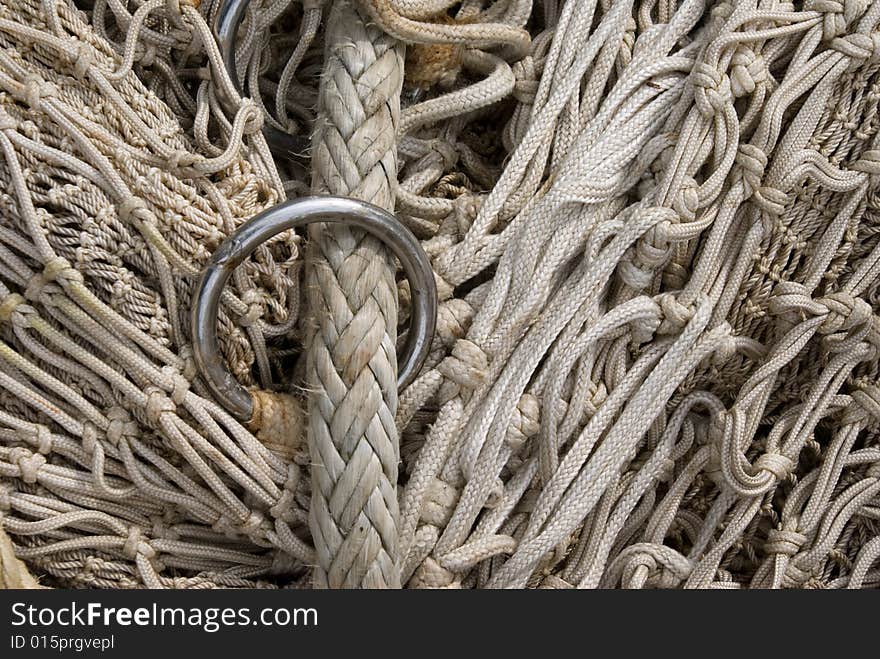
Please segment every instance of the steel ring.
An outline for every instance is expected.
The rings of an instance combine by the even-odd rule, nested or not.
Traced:
[[[223,362],[219,349],[216,326],[221,293],[232,272],[261,244],[283,231],[319,222],[344,224],[364,230],[380,239],[399,260],[410,285],[411,297],[411,313],[409,329],[399,362],[398,387],[403,388],[412,382],[427,357],[437,320],[437,290],[429,259],[412,233],[391,214],[371,204],[354,199],[330,196],[312,196],[289,201],[275,206],[251,218],[221,243],[204,269],[197,287],[191,315],[191,324],[195,362],[214,398],[239,420],[249,421],[253,413],[252,395],[233,376]]]
[[[242,95],[241,83],[236,72],[235,59],[235,43],[239,29],[251,0],[228,0],[221,3],[214,22],[214,34],[219,46],[225,68],[237,92]],[[271,149],[276,156],[282,156],[290,160],[304,157],[310,145],[309,137],[288,134],[267,122],[263,123],[263,133]],[[227,106],[231,105],[230,100],[217,88],[221,103]]]

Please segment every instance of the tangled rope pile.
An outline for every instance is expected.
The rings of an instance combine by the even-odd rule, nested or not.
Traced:
[[[220,4],[182,0],[99,0],[82,11],[65,0],[0,0],[0,207],[0,517],[16,554],[45,584],[112,588],[244,586],[880,588],[880,88],[880,3],[863,0],[567,0],[519,1],[379,0],[252,3],[239,37],[237,82],[226,72],[209,28]],[[209,399],[192,363],[186,319],[197,272],[220,240],[248,217],[308,188],[370,200],[395,210],[432,258],[441,299],[432,352],[417,381],[396,396],[394,346],[397,323],[406,324],[410,292],[376,241],[348,229],[311,234],[309,268],[303,268],[298,235],[281,235],[238,270],[218,320],[223,357],[242,384],[309,396],[307,426],[271,432],[240,424]],[[261,127],[313,135],[310,168],[272,160]],[[7,584],[16,562],[0,545]]]

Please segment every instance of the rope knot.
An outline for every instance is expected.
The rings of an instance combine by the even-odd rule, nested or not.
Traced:
[[[740,144],[736,156],[736,162],[742,169],[742,173],[743,181],[746,187],[746,195],[751,196],[756,190],[760,188],[768,161],[766,153],[760,148],[751,144]]]
[[[654,299],[659,305],[662,315],[662,319],[657,331],[662,334],[670,334],[679,332],[692,319],[695,312],[693,305],[687,306],[681,304],[673,293],[663,293]]]
[[[540,429],[540,402],[533,394],[525,393],[521,397],[514,411],[504,439],[515,455],[520,450],[528,439],[536,435]]]
[[[43,99],[53,97],[57,95],[57,89],[55,85],[35,76],[32,76],[25,79],[23,92],[20,99],[23,100],[34,110],[38,110]]]
[[[695,102],[700,112],[708,119],[712,118],[716,113],[723,111],[725,107],[732,103],[732,95],[729,77],[715,67],[701,61],[694,68],[691,74],[691,79],[694,86]]]
[[[726,481],[722,467],[722,458],[721,460],[722,447],[725,425],[728,421],[729,417],[727,413],[722,411],[711,419],[708,427],[706,436],[704,441],[709,448],[709,455],[704,470],[707,477],[720,487],[725,487]]]
[[[464,337],[475,314],[473,307],[463,299],[453,298],[439,305],[436,335],[447,348],[452,347],[457,340]]]
[[[176,412],[176,406],[172,400],[160,389],[156,387],[150,386],[145,391],[147,397],[146,408],[146,415],[151,424],[158,425],[161,423],[161,418],[164,414]]]
[[[789,201],[789,195],[779,189],[769,186],[760,186],[755,189],[751,200],[758,205],[763,211],[772,216],[777,216],[782,215]]]
[[[82,429],[82,437],[83,449],[90,455],[94,454],[96,448],[98,435],[96,426],[91,421],[84,421]]]
[[[274,518],[289,522],[295,521],[296,517],[295,504],[295,493],[300,481],[300,469],[298,465],[291,463],[288,466],[288,473],[280,495],[278,500],[269,510],[270,515]]]
[[[151,534],[154,538],[170,540],[174,541],[179,539],[180,535],[164,516],[157,516],[159,515],[150,517],[152,524]]]
[[[181,405],[184,401],[187,393],[190,387],[190,381],[183,376],[175,366],[167,365],[161,369],[164,376],[170,380],[171,384],[167,391],[175,405]]]
[[[409,584],[412,588],[430,589],[451,588],[458,588],[459,586],[454,573],[441,566],[437,561],[428,556],[419,566],[415,572]]]
[[[286,461],[292,461],[303,444],[306,423],[304,411],[299,399],[292,394],[252,389],[251,393],[253,405],[252,417],[245,425],[265,447]]]
[[[655,309],[655,315],[637,318],[629,323],[629,327],[632,341],[634,345],[639,345],[650,342],[658,331],[663,321],[664,313],[661,306],[657,305]]]
[[[448,400],[457,395],[469,393],[478,387],[485,381],[488,369],[489,360],[484,351],[474,343],[466,339],[458,339],[453,347],[452,353],[439,364],[437,369],[453,386],[448,389],[444,383],[444,391],[441,391],[441,398]]]
[[[230,519],[225,513],[220,513],[211,528],[215,531],[229,538],[234,538],[236,535],[236,530],[235,526]]]
[[[491,486],[483,506],[487,509],[493,509],[498,507],[503,502],[505,488],[503,480],[497,476]]]
[[[713,34],[718,34],[722,27],[733,13],[734,8],[732,4],[728,2],[719,2],[718,4],[714,5],[710,11],[710,18],[713,29]]]
[[[138,60],[143,67],[150,67],[155,63],[157,55],[157,49],[153,44],[149,44],[139,52]]]
[[[835,37],[830,44],[831,48],[850,58],[851,62],[849,69],[853,70],[868,62],[872,63],[880,60],[880,33],[875,33],[870,34],[856,33]]]
[[[795,310],[799,310],[811,305],[812,299],[810,292],[804,285],[798,282],[788,281],[784,281],[776,285],[768,302],[768,311],[773,315],[783,315]]]
[[[0,300],[0,322],[8,322],[18,307],[26,302],[25,298],[19,294],[15,293],[11,293]]]
[[[841,331],[848,332],[862,329],[869,325],[873,318],[873,311],[870,305],[863,299],[844,292],[837,292],[818,299],[817,302],[827,308],[828,314],[825,320],[819,327],[819,332],[825,334],[833,334]]]
[[[845,33],[850,25],[861,17],[866,12],[869,5],[869,0],[806,0],[804,10],[824,13],[823,22],[823,39],[829,41],[841,34]]]
[[[445,139],[431,139],[428,144],[431,154],[437,154],[441,159],[445,170],[451,168],[457,164],[459,157],[459,152],[455,145]],[[457,202],[468,195],[462,195],[455,201]],[[476,212],[472,215],[476,217]]]
[[[769,554],[777,554],[791,557],[796,555],[807,540],[806,536],[794,530],[784,529],[772,529],[768,532],[767,541],[764,546],[765,551]]]
[[[101,571],[105,566],[105,561],[96,556],[86,556],[82,564],[83,573],[87,575],[93,576]]]
[[[676,587],[689,576],[693,569],[691,562],[683,555],[669,547],[652,543],[637,543],[629,547],[621,553],[616,561],[620,570],[621,580],[625,587],[639,588],[646,584],[655,587],[667,589]]]
[[[107,409],[105,415],[109,422],[105,432],[108,440],[114,447],[124,435],[136,435],[138,428],[127,411],[121,407],[115,406]]]
[[[260,511],[252,510],[245,521],[242,522],[239,528],[242,533],[250,536],[255,535],[266,522],[267,521],[265,517]]]
[[[679,223],[680,216],[670,212],[670,218],[660,221],[645,232],[634,245],[625,252],[618,265],[617,272],[626,285],[636,291],[644,290],[652,284],[658,270],[668,262],[672,249],[672,227]],[[693,187],[687,187],[681,190],[674,203],[679,214],[683,215],[685,219],[693,219],[698,203],[695,182]]]
[[[191,167],[202,159],[202,157],[185,150],[175,150],[170,155],[166,162],[168,168],[172,170],[178,170]]]
[[[244,98],[241,102],[240,112],[245,113],[245,120],[243,128],[244,135],[253,135],[258,133],[262,130],[264,122],[263,112],[252,99]]]
[[[41,468],[46,464],[46,460],[45,456],[39,453],[33,453],[28,449],[21,447],[14,447],[9,454],[9,460],[19,468],[19,476],[24,483],[32,484],[36,483]]]
[[[680,187],[673,200],[673,208],[681,221],[693,221],[699,208],[699,201],[698,185],[692,177],[685,177]]]
[[[129,196],[120,203],[117,207],[117,215],[123,222],[127,222],[131,220],[144,220],[148,219],[149,215],[147,204],[142,198],[135,196]]]
[[[753,93],[758,85],[765,83],[768,78],[768,72],[766,64],[762,56],[756,54],[754,50],[744,45],[739,45],[735,51],[731,63],[731,90],[734,97],[741,97]]]
[[[719,368],[723,366],[739,353],[739,346],[737,337],[731,334],[727,334],[719,338],[718,344],[710,360],[714,366]]]
[[[863,422],[865,425],[880,422],[880,387],[872,384],[862,385],[850,394],[852,401],[844,410],[841,416],[841,425]]]
[[[445,527],[451,518],[459,499],[459,489],[436,477],[428,487],[421,507],[420,516],[422,521],[441,529]]]
[[[65,259],[61,257],[55,257],[50,259],[44,264],[43,271],[30,279],[26,288],[25,295],[30,301],[38,300],[45,286],[50,283],[56,282],[65,288],[74,283],[83,284],[83,275],[77,270]]]
[[[194,356],[194,351],[191,344],[183,344],[178,351],[178,355],[183,362],[182,376],[188,381],[191,382],[198,376],[198,368]]]
[[[781,453],[771,452],[762,454],[755,462],[754,467],[756,471],[763,471],[772,475],[777,482],[786,478],[791,472],[795,465],[791,459]]]
[[[71,64],[73,68],[76,79],[81,81],[85,80],[89,72],[95,64],[94,58],[92,56],[92,50],[86,43],[79,43],[75,51],[71,55]]]
[[[123,545],[122,550],[123,554],[128,558],[134,560],[138,555],[142,556],[148,560],[150,560],[156,557],[156,552],[145,535],[140,527],[132,525],[129,529],[129,534]]]
[[[249,327],[255,324],[264,315],[265,309],[265,304],[257,289],[247,289],[242,296],[242,302],[249,307],[246,313],[238,317],[238,324],[243,327]]]

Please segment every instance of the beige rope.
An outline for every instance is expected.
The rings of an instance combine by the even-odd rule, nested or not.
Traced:
[[[26,565],[15,557],[13,546],[6,534],[0,526],[0,589],[35,589],[41,587],[30,573]]]
[[[308,345],[310,398],[309,442],[312,455],[313,492],[309,519],[318,559],[314,583],[320,587],[399,587],[397,476],[399,449],[394,418],[397,406],[396,362],[397,304],[394,271],[390,258],[376,238],[345,228],[325,228],[313,233],[316,254],[308,285],[310,311],[316,325]],[[312,153],[314,191],[355,197],[393,211],[397,169],[396,138],[403,71],[403,47],[374,26],[347,0],[337,0],[328,15],[325,66],[319,97],[319,119]]]
[[[0,197],[0,517],[20,561],[47,583],[88,588],[320,586],[623,588],[878,588],[880,579],[880,3],[867,0],[378,0],[336,7],[329,23],[320,1],[255,0],[240,33],[238,72],[250,100],[236,98],[208,29],[219,2],[96,0],[82,13],[68,0],[0,0],[0,179],[9,184]],[[196,274],[215,245],[238,224],[284,196],[309,192],[307,168],[273,162],[260,135],[260,119],[281,128],[316,135],[314,190],[376,199],[416,233],[434,264],[441,297],[436,337],[424,373],[394,402],[395,293],[404,326],[410,291],[395,281],[382,249],[356,234],[327,232],[312,240],[314,266],[304,268],[296,235],[279,236],[242,266],[224,295],[219,326],[222,354],[244,386],[263,386],[252,422],[243,428],[208,398],[193,369],[184,318]],[[305,382],[311,399],[309,415],[281,388]],[[410,44],[401,91],[398,46],[377,28]],[[303,325],[310,359],[295,363]],[[298,438],[312,424],[311,457]],[[382,75],[384,58],[398,62],[395,75]]]

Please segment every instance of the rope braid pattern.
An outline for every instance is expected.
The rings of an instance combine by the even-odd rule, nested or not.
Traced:
[[[323,2],[255,1],[240,32],[239,77],[251,98],[224,110],[217,98],[235,96],[207,30],[219,2],[97,0],[85,15],[65,1],[0,0],[1,178],[14,184],[0,198],[0,517],[17,556],[47,585],[99,587],[352,586],[595,588],[878,588],[880,580],[880,2],[868,0],[366,0],[320,27]],[[194,272],[223,234],[286,193],[306,194],[312,186],[304,167],[271,162],[257,126],[259,117],[294,133],[315,133],[315,189],[380,199],[420,238],[434,265],[441,300],[435,345],[423,372],[393,406],[394,294],[405,325],[410,291],[387,277],[389,264],[357,235],[313,235],[314,267],[303,268],[295,235],[280,238],[242,267],[224,302],[219,326],[224,356],[243,384],[304,383],[316,390],[308,421],[328,438],[308,459],[299,439],[266,443],[212,406],[190,369],[181,322]],[[373,25],[408,44],[396,138],[351,151],[373,97],[396,98],[380,80],[354,87],[365,58],[381,55]],[[379,520],[393,517],[395,485],[401,501],[396,533],[380,534]],[[395,426],[400,440],[401,478],[387,444]],[[346,480],[359,464],[371,467],[368,486]],[[297,338],[304,335],[308,358],[289,368]],[[311,317],[298,315],[301,271]],[[381,302],[389,304],[372,326],[358,324]],[[337,77],[321,75],[335,51]],[[354,356],[352,345],[372,346],[376,354]],[[92,58],[70,58],[84,41]],[[126,196],[143,197],[153,219]]]
[[[308,285],[309,312],[317,325],[308,344],[310,400],[309,444],[312,454],[313,493],[309,519],[319,564],[314,577],[318,588],[399,587],[397,474],[399,458],[398,434],[394,422],[397,405],[397,302],[394,266],[377,238],[343,227],[325,227],[313,233],[316,254]],[[347,0],[334,2],[327,21],[325,68],[319,94],[319,114],[312,155],[314,192],[354,197],[393,211],[397,167],[396,137],[403,72],[403,49],[399,43],[374,26]]]

